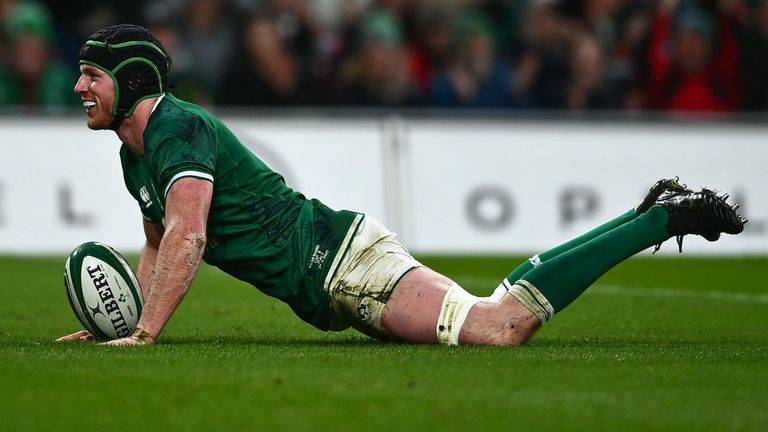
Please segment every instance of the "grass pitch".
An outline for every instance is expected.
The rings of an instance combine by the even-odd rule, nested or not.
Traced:
[[[608,274],[575,303],[548,323],[528,345],[518,348],[420,346],[377,343],[353,332],[322,333],[301,322],[284,306],[212,268],[203,267],[188,296],[164,332],[159,346],[108,349],[91,343],[53,344],[53,338],[80,329],[67,303],[62,280],[64,257],[27,259],[0,257],[0,430],[183,430],[390,431],[394,430],[483,431],[573,430],[678,431],[768,431],[768,258],[723,259],[646,257],[629,260]],[[421,258],[424,263],[450,276],[474,293],[487,295],[522,258]]]

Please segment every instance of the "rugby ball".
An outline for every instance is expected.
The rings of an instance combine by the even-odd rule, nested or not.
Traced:
[[[108,340],[126,337],[132,334],[136,327],[142,311],[143,299],[139,284],[134,273],[125,259],[113,248],[98,242],[87,242],[76,248],[69,256],[65,265],[64,279],[68,300],[75,314],[84,327],[99,339]]]

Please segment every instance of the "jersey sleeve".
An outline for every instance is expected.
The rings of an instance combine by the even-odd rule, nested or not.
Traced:
[[[180,179],[190,177],[207,180],[213,183],[216,166],[218,149],[214,132],[199,117],[189,117],[181,124],[175,126],[174,134],[165,137],[158,144],[151,161],[158,188],[158,194],[162,195],[161,199],[165,199],[173,183]]]

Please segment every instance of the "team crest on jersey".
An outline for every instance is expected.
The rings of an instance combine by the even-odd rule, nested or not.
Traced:
[[[142,186],[139,192],[141,200],[143,201],[144,205],[145,208],[149,208],[153,203],[150,195],[148,191],[146,186]]]

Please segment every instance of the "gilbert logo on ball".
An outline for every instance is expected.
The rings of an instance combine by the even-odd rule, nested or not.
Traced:
[[[69,256],[65,265],[65,285],[69,302],[78,319],[86,329],[99,339],[106,340],[129,336],[135,329],[142,311],[143,299],[139,284],[134,273],[125,259],[114,249],[104,244],[96,242],[88,242],[77,247]]]

